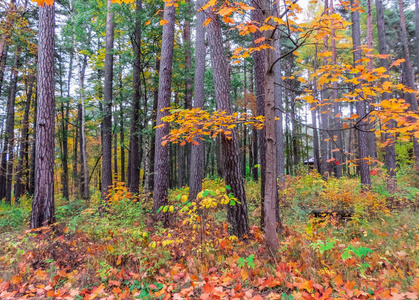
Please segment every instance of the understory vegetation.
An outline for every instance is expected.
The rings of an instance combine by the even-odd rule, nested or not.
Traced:
[[[362,191],[358,178],[330,179],[324,182],[320,175],[302,168],[296,176],[286,178],[286,187],[279,197],[282,225],[279,255],[273,255],[264,245],[264,235],[259,226],[260,206],[259,183],[252,181],[246,182],[251,236],[242,241],[230,235],[225,214],[225,205],[235,205],[235,200],[229,193],[229,187],[220,179],[204,181],[203,190],[198,196],[199,202],[188,203],[188,188],[170,190],[169,205],[160,208],[171,214],[172,222],[168,228],[153,225],[151,218],[152,200],[141,196],[134,198],[123,184],[117,184],[110,193],[109,202],[103,205],[97,193],[87,202],[80,200],[68,202],[59,199],[55,225],[37,230],[27,230],[31,207],[30,199],[23,199],[18,206],[0,205],[0,299],[24,297],[42,299],[240,299],[416,299],[419,291],[419,244],[418,177],[412,169],[405,168],[398,173],[399,189],[393,196],[387,192],[385,172],[380,170],[373,176],[372,191]]]

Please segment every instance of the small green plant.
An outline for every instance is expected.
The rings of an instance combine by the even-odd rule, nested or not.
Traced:
[[[311,247],[314,249],[319,251],[322,255],[325,251],[333,249],[336,243],[336,241],[332,240],[328,239],[330,240],[324,241],[320,241],[310,244],[310,248]]]
[[[373,253],[373,250],[370,249],[365,247],[355,248],[351,245],[348,246],[348,247],[344,249],[344,251],[342,255],[342,259],[344,260],[352,257],[352,256],[351,252],[357,256],[359,258],[367,257],[365,256],[369,253]]]
[[[240,257],[237,261],[237,265],[242,268],[244,268],[246,266],[252,269],[256,268],[255,267],[254,260],[255,255],[253,254],[252,254],[247,257],[248,258]]]

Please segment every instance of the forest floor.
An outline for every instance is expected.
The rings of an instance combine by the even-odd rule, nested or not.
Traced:
[[[89,202],[79,200],[66,202],[57,198],[56,225],[36,231],[27,230],[30,210],[30,201],[24,198],[19,206],[0,205],[0,299],[236,299],[417,299],[419,291],[419,178],[411,171],[399,172],[399,190],[392,196],[386,191],[386,177],[381,170],[373,179],[373,189],[367,193],[362,191],[357,178],[330,179],[325,183],[317,174],[304,172],[300,175],[287,178],[287,185],[280,202],[283,227],[280,236],[281,249],[278,254],[271,253],[263,246],[264,235],[258,226],[260,221],[259,186],[256,182],[246,182],[246,190],[252,234],[243,242],[228,234],[224,206],[234,204],[234,199],[228,198],[228,189],[221,180],[206,180],[201,195],[202,210],[187,201],[188,188],[171,190],[169,206],[161,208],[172,218],[171,226],[165,229],[150,223],[152,201],[139,197],[134,202],[124,185],[115,186],[106,212],[101,216],[98,211],[100,204],[99,195],[94,195]],[[350,211],[349,215],[329,214],[314,217],[312,210]]]

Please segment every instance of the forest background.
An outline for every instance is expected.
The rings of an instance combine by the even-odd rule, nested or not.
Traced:
[[[0,200],[0,294],[1,298],[112,299],[332,299],[417,299],[419,290],[418,241],[419,144],[417,89],[419,66],[419,1],[311,1],[300,6],[298,1],[253,0],[249,2],[209,1],[78,1],[1,1],[0,80]]]

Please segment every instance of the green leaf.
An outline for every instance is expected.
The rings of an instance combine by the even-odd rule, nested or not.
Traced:
[[[163,212],[167,212],[168,210],[168,206],[166,205],[165,207],[164,205]]]
[[[231,207],[232,205],[233,207],[236,203],[236,201],[232,200],[230,202]]]
[[[158,214],[162,209],[164,207],[163,206],[159,207],[159,209],[157,211]]]
[[[178,202],[181,198],[181,195],[180,194],[176,196],[176,200],[178,200]]]
[[[208,189],[207,191],[206,189],[203,194],[204,197],[206,197],[209,193]]]
[[[242,257],[240,257],[237,261],[238,266],[240,267],[244,267],[245,265],[245,259]]]
[[[346,250],[342,255],[342,259],[344,260],[352,257],[352,256],[350,252],[350,250]]]
[[[228,190],[231,190],[231,187],[228,185],[227,184],[225,188]]]

